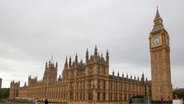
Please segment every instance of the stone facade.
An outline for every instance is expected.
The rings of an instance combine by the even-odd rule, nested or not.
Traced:
[[[76,54],[74,62],[70,57],[68,62],[67,58],[62,73],[62,79],[60,75],[57,80],[57,62],[54,66],[54,63],[50,61],[45,66],[45,70],[43,80],[39,81],[35,78],[31,78],[31,75],[28,79],[28,86],[24,85],[24,87],[20,87],[20,83],[11,82],[11,91],[10,98],[18,97],[33,98],[37,97],[38,99],[43,101],[46,97],[50,102],[66,102],[74,104],[75,103],[82,104],[86,104],[94,102],[97,104],[101,104],[107,102],[112,102],[110,103],[119,102],[128,102],[131,97],[138,95],[151,96],[150,89],[151,91],[151,83],[144,78],[144,74],[139,78],[134,77],[126,75],[127,76],[116,74],[118,75],[114,75],[114,71],[111,76],[109,73],[109,54],[107,50],[106,55],[106,60],[103,56],[99,56],[99,53],[97,52],[97,48],[95,48],[94,55],[89,56],[88,50],[86,53],[86,64],[81,59],[80,63],[78,60],[78,56]]]
[[[19,96],[18,95],[18,94],[20,86],[20,82],[16,82],[12,81],[10,84],[10,91],[9,98],[11,98],[11,99]]]

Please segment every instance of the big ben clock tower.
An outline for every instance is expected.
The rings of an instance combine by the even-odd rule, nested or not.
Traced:
[[[150,47],[151,65],[151,76],[152,80],[151,84],[152,96],[152,100],[155,101],[168,101],[172,99],[172,88],[171,79],[170,62],[170,49],[169,40],[169,36],[163,25],[163,21],[160,16],[158,9],[157,7],[157,9],[156,16],[155,16],[153,28],[151,32],[150,31],[149,43]]]

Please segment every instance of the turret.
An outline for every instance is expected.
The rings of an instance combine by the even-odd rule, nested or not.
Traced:
[[[86,64],[88,62],[89,58],[89,53],[87,48],[86,53]]]
[[[66,59],[64,69],[68,69],[68,67],[67,56]]]
[[[18,94],[20,86],[20,82],[21,81],[17,82],[12,81],[10,85],[10,91],[9,98],[12,99],[19,96],[18,95]]]
[[[24,84],[24,87],[26,87],[26,81]]]
[[[76,52],[75,61],[76,65],[78,62],[78,57]]]
[[[43,81],[45,84],[48,83],[55,83],[53,82],[57,81],[57,71],[58,65],[57,61],[56,64],[54,64],[53,59],[52,57],[50,61],[49,59],[49,64],[46,63],[45,67],[46,66],[43,77]],[[31,79],[31,76],[28,81],[28,86],[33,83],[37,83],[37,78]]]
[[[144,80],[144,73],[142,73],[141,81],[143,82]]]
[[[95,46],[94,53],[95,57],[97,57],[97,46]]]
[[[61,81],[61,75],[59,75],[58,81]]]
[[[106,63],[109,64],[109,53],[107,49],[106,56]]]
[[[81,58],[80,64],[82,65],[83,64],[83,60]]]
[[[71,61],[71,57],[70,55],[69,62],[69,67],[70,69],[72,62]]]
[[[122,73],[122,77],[124,78],[124,73]]]

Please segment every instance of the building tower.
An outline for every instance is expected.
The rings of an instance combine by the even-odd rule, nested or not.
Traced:
[[[170,52],[169,37],[168,33],[165,29],[163,24],[163,20],[161,18],[159,12],[157,7],[157,9],[156,16],[155,16],[153,28],[151,32],[150,31],[149,43],[150,47],[151,65],[151,73],[152,83],[151,87],[152,91],[152,100],[157,101],[168,101],[172,99],[172,87],[171,80],[170,63]]]
[[[57,61],[55,65],[52,61],[51,62],[50,60],[48,64],[47,61],[45,65],[45,70],[43,78],[44,83],[47,84],[51,84],[56,82],[57,80],[57,70],[58,66]]]

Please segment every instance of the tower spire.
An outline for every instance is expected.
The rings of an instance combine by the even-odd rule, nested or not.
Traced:
[[[69,62],[69,67],[71,67],[71,57],[70,55]]]
[[[156,13],[155,20],[161,18],[159,13],[158,6],[157,4],[157,9]]]
[[[77,64],[78,62],[78,56],[76,52],[75,61]]]
[[[153,27],[152,32],[158,31],[164,29],[162,17],[161,19],[159,11],[158,9],[158,5],[157,7],[156,14],[154,19],[154,23]]]
[[[68,62],[67,57],[66,55],[65,67],[66,70],[68,67]]]
[[[86,63],[88,61],[89,55],[88,48],[86,51]]]
[[[97,55],[97,45],[95,45],[94,54],[96,57]]]
[[[106,63],[109,64],[109,53],[107,48],[106,57]]]

